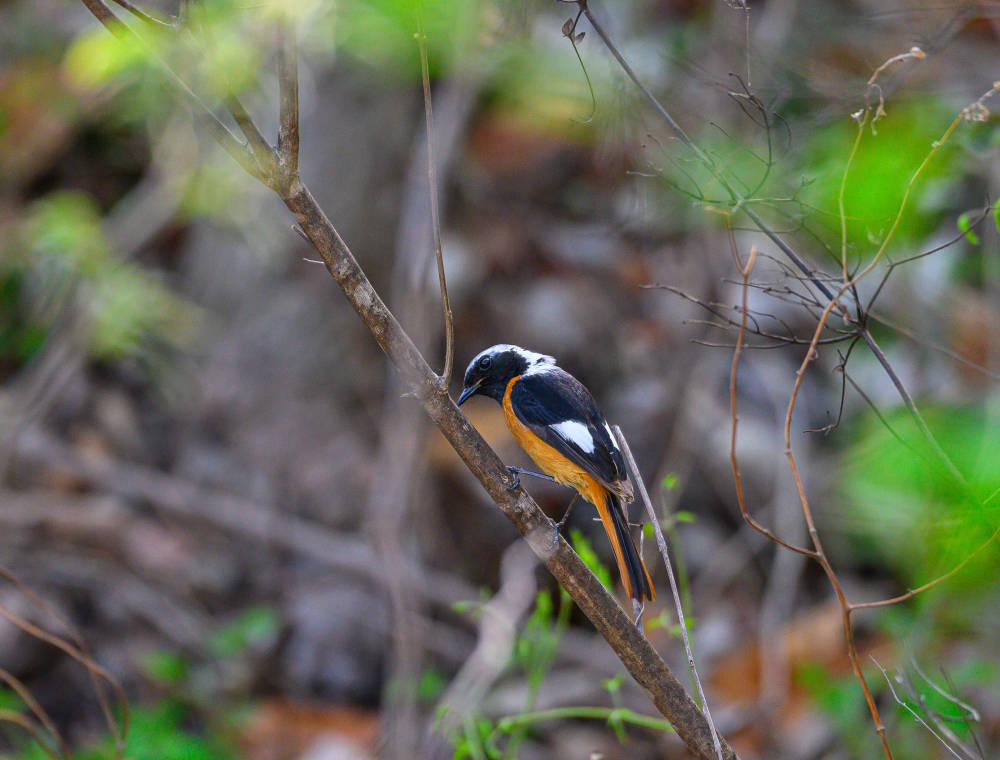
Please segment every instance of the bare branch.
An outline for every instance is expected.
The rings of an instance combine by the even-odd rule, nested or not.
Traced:
[[[273,181],[275,165],[275,151],[260,131],[236,94],[227,94],[224,99],[225,106],[247,139],[251,151],[257,162],[260,169],[269,179]]]
[[[13,710],[7,709],[0,709],[0,722],[5,722],[17,725],[30,734],[36,743],[42,750],[46,756],[55,760],[68,757],[65,753],[61,755],[49,747],[44,734],[36,721],[29,717]]]
[[[57,744],[58,750],[57,754],[63,758],[69,758],[70,754],[67,744],[49,714],[36,699],[28,688],[17,678],[7,670],[0,668],[0,680],[16,693],[35,717],[40,725],[44,727],[53,740]],[[38,734],[39,744],[49,755],[53,754],[46,743],[40,740]],[[0,614],[4,614],[5,608],[0,607]],[[20,724],[27,729],[27,724]]]
[[[294,21],[290,19],[281,27],[277,56],[280,108],[277,150],[283,170],[293,175],[298,174],[299,136],[298,67],[298,55],[297,36],[293,25]]]
[[[425,115],[425,128],[428,164],[428,177],[432,235],[437,266],[442,308],[445,326],[445,354],[444,365],[440,378],[442,391],[447,393],[453,367],[454,337],[454,322],[447,287],[443,258],[439,204],[438,197],[437,170],[434,146],[434,122],[426,41],[420,16],[418,10],[418,30],[416,35],[420,57],[423,95]]]
[[[126,10],[140,20],[149,25],[155,26],[172,27],[170,23],[152,16],[136,7],[127,0],[113,0],[113,2]]]
[[[738,458],[736,452],[738,424],[737,386],[738,370],[746,329],[747,295],[749,279],[757,254],[756,247],[752,248],[746,265],[741,264],[734,246],[733,251],[742,274],[744,283],[742,307],[743,320],[741,320],[731,366],[730,389],[731,434],[730,445],[730,462],[734,477],[738,506],[745,522],[768,539],[794,552],[813,558],[818,557],[815,551],[787,542],[756,521],[746,507]]]
[[[551,548],[551,522],[522,489],[508,490],[510,480],[505,465],[448,397],[438,392],[439,380],[368,281],[355,258],[305,186],[297,179],[283,199],[351,304],[378,343],[403,376],[430,417],[501,510],[507,516],[617,654],[634,679],[649,693],[658,710],[671,722],[680,737],[697,757],[709,760],[715,757],[710,729],[705,718],[648,640],[639,632],[628,615],[562,538]],[[729,745],[722,742],[724,760],[737,757]]]

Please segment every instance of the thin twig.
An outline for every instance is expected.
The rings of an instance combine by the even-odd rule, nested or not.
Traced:
[[[69,621],[56,610],[53,606],[6,568],[0,567],[0,576],[12,585],[46,615],[58,623],[67,633],[78,651],[82,654],[82,658],[76,658],[71,650],[60,647],[88,671],[103,718],[115,744],[117,757],[122,757],[125,749],[125,737],[128,733],[131,716],[128,699],[121,684],[108,672],[96,665],[91,656],[84,638]],[[121,727],[116,721],[104,690],[104,680],[110,685],[115,694],[121,714]],[[34,635],[33,629],[23,629],[27,634]],[[54,640],[60,637],[50,633]],[[14,625],[18,625],[18,621],[10,620]],[[52,643],[49,639],[41,639]]]
[[[784,427],[785,455],[792,474],[802,511],[815,552],[815,558],[824,571],[841,605],[842,621],[850,662],[856,678],[860,685],[887,760],[893,760],[893,754],[888,741],[885,728],[873,696],[861,669],[854,637],[851,616],[853,609],[847,599],[840,582],[824,551],[797,465],[791,442],[791,422],[797,399],[807,368],[817,355],[816,344],[838,299],[857,281],[856,277],[844,283],[825,308],[814,331],[813,339],[796,373],[785,416]]]
[[[236,94],[229,93],[223,99],[224,105],[245,136],[249,146],[262,172],[269,177],[273,177],[275,160],[274,149],[263,135]]]
[[[668,575],[690,674],[697,688],[701,702],[701,708],[704,713],[710,729],[717,757],[722,760],[722,751],[717,731],[709,708],[708,703],[697,669],[687,630],[683,606],[665,539],[660,524],[660,519],[653,507],[644,481],[623,433],[618,425],[613,425],[612,430],[617,441],[621,448],[630,475],[637,488],[640,497],[644,505],[655,535],[657,544]]]
[[[0,709],[0,722],[5,722],[17,725],[30,734],[36,743],[42,750],[46,756],[55,760],[65,760],[68,755],[58,753],[50,747],[48,745],[43,732],[36,721],[27,716],[13,710],[12,709]]]
[[[152,26],[159,26],[172,28],[172,24],[167,21],[157,18],[139,9],[126,0],[113,0],[113,2],[123,8],[143,22]]]
[[[454,322],[447,287],[441,239],[441,230],[436,171],[436,162],[434,146],[433,112],[426,41],[423,29],[421,9],[418,8],[417,22],[418,30],[416,36],[420,55],[422,83],[425,115],[425,126],[427,146],[429,194],[433,241],[437,266],[442,308],[445,326],[445,352],[444,365],[440,378],[442,392],[447,393],[453,366],[454,338]]]
[[[966,713],[969,718],[976,722],[981,722],[981,716],[978,710],[955,696],[944,689],[926,675],[915,658],[911,655],[909,659],[911,665],[919,676],[938,694],[943,698]]]
[[[889,233],[868,266],[857,275],[848,278],[845,267],[843,285],[836,294],[817,278],[805,263],[754,211],[721,172],[711,158],[696,145],[639,79],[587,7],[587,0],[577,0],[578,5],[627,75],[664,119],[678,138],[712,174],[731,197],[734,205],[729,214],[741,209],[764,234],[768,236],[829,301],[819,320],[814,338],[798,372],[786,416],[785,430],[786,452],[814,547],[812,552],[783,542],[750,518],[745,506],[735,449],[736,425],[736,372],[747,319],[745,285],[743,318],[734,356],[731,377],[731,402],[733,421],[731,457],[741,511],[747,522],[766,536],[791,549],[815,558],[823,568],[840,601],[845,635],[852,667],[861,685],[887,758],[891,760],[892,753],[872,695],[860,669],[851,624],[851,608],[837,578],[824,553],[816,531],[791,449],[790,434],[791,415],[806,368],[815,355],[816,347],[831,311],[837,306],[846,323],[853,325],[890,378],[910,414],[938,457],[957,481],[967,487],[965,480],[930,431],[906,388],[863,322],[861,312],[855,319],[840,301],[845,291],[852,290],[859,278],[871,270],[883,255],[897,227],[916,178],[939,147],[957,125],[958,120],[952,123],[915,172],[905,190],[903,200]],[[982,103],[992,90],[971,106],[965,109],[959,118],[979,119],[985,109]],[[897,59],[923,57],[920,49],[912,49],[909,53],[891,60],[878,69],[868,84],[872,87],[878,74]],[[737,264],[744,273],[749,272],[739,262],[737,256]]]
[[[892,684],[892,680],[882,665],[876,660],[874,656],[869,655],[871,659],[881,672],[886,681],[893,698],[897,703],[911,714],[916,721],[930,732],[948,751],[953,756],[959,760],[964,760],[952,748],[930,725],[926,723],[916,711],[907,703],[898,696]]]
[[[731,365],[730,380],[730,410],[731,418],[730,461],[734,479],[738,505],[743,519],[747,524],[770,540],[792,551],[815,559],[817,555],[815,551],[787,542],[759,523],[750,513],[746,505],[739,463],[736,451],[738,426],[737,382],[739,365],[746,329],[747,297],[749,277],[757,256],[757,247],[752,247],[747,263],[743,265],[739,260],[734,246],[733,252],[742,275],[744,283],[742,302],[742,315]]]
[[[969,732],[978,753],[978,760],[986,760],[986,755],[974,726],[971,724],[970,719],[973,716],[965,716],[964,720],[964,724]],[[952,682],[942,664],[940,670],[947,686],[954,691],[956,690],[955,686]],[[978,720],[978,711],[976,715]]]
[[[69,750],[64,738],[48,713],[41,705],[27,687],[17,678],[6,669],[0,668],[0,681],[4,682],[23,701],[27,707],[52,738],[58,748],[58,754],[67,760],[70,756]],[[38,742],[43,749],[47,749],[47,745],[43,742]],[[1,606],[0,611],[5,610]]]
[[[876,608],[893,605],[907,600],[942,583],[957,573],[982,552],[1000,536],[1000,526],[993,531],[993,533],[982,544],[946,573],[920,586],[895,597],[874,602],[860,603],[850,605],[851,610]]]

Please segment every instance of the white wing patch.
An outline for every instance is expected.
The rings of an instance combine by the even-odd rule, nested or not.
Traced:
[[[595,450],[595,443],[591,434],[587,426],[583,423],[573,420],[566,420],[550,426],[561,436],[576,445],[583,451],[587,453],[593,453]]]
[[[619,451],[620,449],[615,436],[608,422],[605,421],[604,426],[610,438],[612,447],[614,450]]]

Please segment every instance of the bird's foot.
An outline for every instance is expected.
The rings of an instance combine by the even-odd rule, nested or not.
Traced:
[[[558,541],[562,529],[566,522],[566,518],[564,515],[564,518],[558,521],[553,523],[553,531],[551,541],[548,548],[548,551],[552,551],[555,547]]]
[[[508,466],[507,469],[513,476],[513,480],[512,484],[507,487],[507,491],[513,491],[517,489],[520,485],[519,468]]]
[[[579,494],[575,494],[568,506],[561,519],[554,523],[554,527],[552,539],[549,548],[549,552],[554,548],[558,540],[562,528],[567,521],[572,511],[574,505]]]

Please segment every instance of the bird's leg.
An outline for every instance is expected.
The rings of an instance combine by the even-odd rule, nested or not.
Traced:
[[[563,516],[559,521],[554,523],[554,529],[552,539],[549,548],[549,552],[555,547],[562,528],[566,522],[579,495],[577,492],[573,497],[565,511]]]
[[[514,475],[514,483],[506,489],[513,492],[520,484],[520,474],[528,475],[553,482],[556,482],[554,477],[544,474],[528,470],[514,466],[507,466],[506,469]]]
[[[645,601],[641,600],[633,600],[634,623],[641,633],[643,631],[642,616],[644,611]]]

